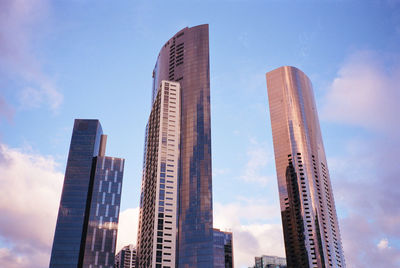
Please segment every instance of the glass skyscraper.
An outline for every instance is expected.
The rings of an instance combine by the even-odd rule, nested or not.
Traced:
[[[209,48],[208,25],[201,25],[195,27],[182,29],[163,45],[159,54],[153,73],[152,105],[154,109],[160,87],[162,81],[178,82],[180,86],[180,104],[176,104],[180,111],[180,131],[178,159],[177,194],[176,207],[177,211],[176,218],[177,223],[176,254],[176,264],[171,263],[171,267],[213,267],[213,240],[211,154],[210,98]],[[138,239],[138,247],[139,267],[146,267],[139,262],[147,260],[144,254],[149,254],[144,248],[151,250],[150,243],[142,234],[149,231],[144,227],[145,222],[154,222],[153,214],[149,215],[144,214],[146,193],[151,192],[157,192],[154,185],[148,184],[143,177],[142,185],[141,210]],[[157,161],[150,157],[154,135],[150,135],[152,127],[149,122],[146,132],[144,170],[152,164],[147,161]],[[161,167],[154,163],[154,171]],[[163,224],[170,220],[164,218]],[[151,230],[157,230],[158,226]]]
[[[116,239],[124,164],[124,159],[104,156],[107,136],[102,134],[102,129],[99,120],[90,120],[76,119],[74,125],[62,192],[50,262],[50,268],[65,267],[113,267],[114,261]]]
[[[287,262],[288,268],[317,267],[345,267],[345,264],[334,200],[319,123],[311,82],[303,72],[293,67],[283,66],[266,74],[272,130],[282,218]]]

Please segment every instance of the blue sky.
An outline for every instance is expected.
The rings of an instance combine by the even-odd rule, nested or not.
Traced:
[[[341,228],[347,267],[385,266],[397,268],[400,264],[400,219],[399,192],[397,184],[400,127],[398,118],[400,95],[400,1],[213,1],[93,1],[5,0],[0,3],[0,212],[3,216],[0,220],[0,267],[26,267],[35,262],[39,268],[48,264],[60,194],[74,118],[99,118],[108,137],[107,155],[126,158],[120,221],[119,246],[136,239],[137,218],[145,125],[150,111],[151,75],[160,47],[180,29],[206,23],[210,25],[210,49],[214,226],[234,231],[236,267],[248,267],[254,263],[254,256],[263,254],[280,255],[284,254],[268,107],[265,73],[282,65],[296,66],[306,73],[313,83]]]

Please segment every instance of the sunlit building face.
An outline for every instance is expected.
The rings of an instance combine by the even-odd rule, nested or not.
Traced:
[[[278,182],[287,264],[289,268],[308,267],[345,267],[345,264],[336,212],[330,178],[313,94],[312,85],[308,77],[301,71],[295,67],[283,66],[266,74],[271,122],[272,128],[276,167]]]
[[[175,123],[179,124],[179,138],[175,134],[175,141],[179,143],[178,159],[175,167],[178,171],[176,178],[177,186],[176,190],[177,198],[172,202],[176,207],[176,220],[165,219],[166,212],[162,215],[154,214],[161,208],[167,209],[166,202],[155,198],[154,205],[146,195],[150,194],[157,198],[161,196],[158,188],[161,182],[157,179],[143,178],[142,182],[141,207],[138,237],[138,258],[140,267],[213,267],[213,237],[211,159],[210,95],[209,50],[208,25],[202,25],[191,28],[185,28],[177,33],[162,46],[153,72],[152,111],[146,132],[144,168],[144,175],[147,168],[151,168],[155,172],[152,176],[161,172],[162,166],[157,166],[158,160],[150,154],[160,155],[162,147],[154,147],[161,138],[160,133],[162,125],[153,118],[153,114],[160,105],[160,91],[164,82],[171,83],[178,82],[180,90],[180,101],[175,103],[179,112],[180,118],[176,117]],[[164,248],[165,241],[169,239],[158,235],[158,228],[165,228],[167,222],[173,222],[177,230],[176,237],[176,254],[175,263],[172,263],[173,256],[165,254],[169,248]],[[163,108],[158,113],[162,118]],[[171,260],[171,264],[166,264],[165,260]],[[168,120],[174,119],[168,114]],[[150,229],[153,234],[150,240]],[[152,184],[152,180],[157,182]]]
[[[179,148],[180,134],[180,88],[179,83],[162,80],[158,89],[149,119],[146,130],[145,156],[143,170],[141,196],[140,205],[138,239],[138,267],[175,267],[176,259],[177,221],[178,187]]]

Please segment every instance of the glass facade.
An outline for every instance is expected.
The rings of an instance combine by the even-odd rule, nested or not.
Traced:
[[[119,207],[121,198],[121,194],[124,160],[120,158],[114,158],[110,157],[98,156],[95,160],[95,173],[93,185],[92,196],[90,204],[89,221],[87,229],[87,233],[85,243],[85,250],[83,263],[83,267],[113,267],[116,243],[118,221],[119,215]]]
[[[233,237],[231,232],[227,232],[221,231],[218,229],[213,229],[214,245],[214,263],[213,267],[216,268],[232,268],[234,267],[233,256]]]
[[[307,76],[296,67],[283,66],[266,74],[271,121],[277,174],[287,262],[288,267],[345,267],[344,258],[332,190],[320,128],[311,83]]]
[[[255,264],[254,268],[286,268],[286,259],[281,257],[273,256],[262,255],[261,257],[255,257]]]
[[[181,91],[180,148],[179,156],[177,229],[179,230],[177,240],[177,267],[213,267],[213,239],[211,157],[210,95],[209,52],[208,25],[201,25],[190,28],[184,28],[165,43],[160,52],[153,73],[152,103],[157,102],[157,91],[162,80],[179,82]],[[148,144],[144,146],[148,156],[149,154],[150,128],[148,127],[146,132]],[[146,155],[145,163],[150,160]],[[147,198],[142,193],[141,199]]]
[[[124,159],[104,157],[106,136],[102,134],[102,129],[98,120],[90,120],[76,119],[74,125],[59,210],[50,262],[50,267],[101,267],[113,267],[114,257],[120,198],[120,193],[122,185],[123,165]]]

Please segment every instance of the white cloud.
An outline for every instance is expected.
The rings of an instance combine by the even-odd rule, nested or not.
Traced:
[[[381,249],[385,249],[389,248],[389,244],[388,239],[384,238],[382,239],[381,239],[379,243],[377,245],[378,248]]]
[[[58,209],[63,176],[57,169],[58,167],[53,158],[25,152],[16,149],[10,148],[3,144],[0,144],[0,215],[0,237],[8,246],[0,249],[0,266],[5,267],[43,267],[48,265]]]
[[[225,175],[230,173],[230,169],[226,168],[213,168],[212,173],[213,173],[212,176],[213,178],[220,175]]]
[[[234,260],[236,267],[248,267],[254,265],[254,257],[264,255],[262,254],[270,255],[285,256],[283,242],[283,236],[279,213],[279,205],[270,205],[264,200],[250,200],[243,200],[239,203],[222,204],[218,203],[214,203],[214,226],[219,229],[233,232]]]
[[[50,81],[41,81],[39,87],[33,88],[31,87],[27,87],[21,90],[19,94],[19,98],[20,104],[22,109],[38,108],[44,105],[44,104],[49,106],[51,110],[56,111],[63,101],[63,97],[52,84]]]
[[[267,200],[257,199],[248,199],[240,198],[240,200],[236,202],[225,204],[215,203],[214,207],[216,218],[214,221],[216,225],[224,227],[228,227],[232,225],[239,225],[245,221],[248,222],[261,222],[275,220],[280,219],[279,211],[280,212],[279,204],[269,204]]]
[[[21,108],[26,109],[36,108],[44,106],[48,107],[53,111],[57,111],[63,100],[63,96],[56,87],[50,77],[43,72],[41,63],[34,55],[32,43],[34,38],[38,38],[38,34],[47,24],[43,23],[49,11],[49,0],[26,1],[20,0],[4,0],[0,2],[0,32],[0,40],[2,40],[0,47],[0,56],[3,60],[0,63],[0,77],[9,75],[15,79],[17,86],[25,85],[18,92],[17,96],[19,100]]]
[[[138,222],[139,214],[139,209],[138,207],[136,208],[130,208],[120,212],[119,219],[118,229],[117,246],[117,252],[123,247],[132,244],[136,245],[137,235]]]

